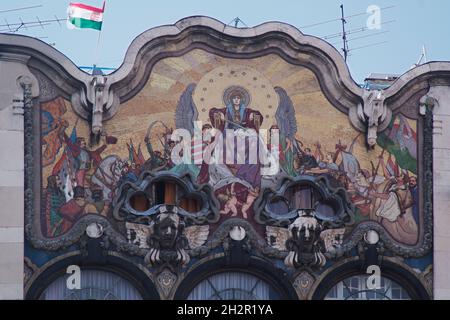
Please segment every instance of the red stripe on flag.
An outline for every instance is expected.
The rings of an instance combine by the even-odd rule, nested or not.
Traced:
[[[100,13],[103,13],[104,11],[104,6],[103,8],[99,8],[87,5],[80,3],[70,3],[70,6],[78,7],[84,9]]]

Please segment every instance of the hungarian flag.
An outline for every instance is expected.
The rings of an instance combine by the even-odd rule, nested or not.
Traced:
[[[132,141],[132,139],[130,139],[130,144],[126,143],[129,153],[129,159],[131,163],[142,165],[145,163],[145,159],[142,153],[141,149],[141,145],[139,144],[138,148],[138,152],[136,152],[136,149]]]
[[[130,140],[130,144],[126,143],[127,149],[128,147],[129,155],[129,161],[132,163],[134,163],[136,158],[136,154],[135,149],[131,138]]]
[[[104,7],[105,9],[105,2],[103,2],[103,7],[99,8],[87,5],[80,3],[70,3],[68,9],[68,22],[75,27],[80,28],[89,28],[97,30],[101,30],[102,26]]]
[[[138,161],[136,162],[139,163],[141,165],[143,165],[145,163],[145,159],[142,152],[141,148],[141,144],[139,144],[137,158]]]
[[[393,161],[392,156],[390,153],[389,156],[387,163],[386,168],[390,176],[398,177],[400,174],[400,169],[397,163]],[[387,177],[385,178],[390,178],[388,177]]]
[[[417,133],[412,129],[407,120],[403,115],[399,115],[396,119],[393,118],[388,128],[378,136],[377,142],[379,146],[386,150],[391,154],[395,156],[396,162],[401,169],[408,170],[417,175]]]

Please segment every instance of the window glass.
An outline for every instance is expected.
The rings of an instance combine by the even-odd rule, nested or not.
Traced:
[[[114,273],[100,270],[81,269],[81,289],[67,289],[67,278],[72,275],[66,274],[58,278],[46,288],[40,298],[42,300],[143,300],[137,289],[128,281]]]
[[[280,295],[264,280],[247,273],[239,272],[226,272],[211,276],[200,282],[191,292],[188,297],[188,300],[267,300],[280,299]]]
[[[411,300],[406,290],[397,283],[387,278],[382,277],[380,280],[380,287],[377,289],[369,289],[367,286],[367,282],[369,275],[358,275],[346,279],[333,286],[325,297],[326,300]]]

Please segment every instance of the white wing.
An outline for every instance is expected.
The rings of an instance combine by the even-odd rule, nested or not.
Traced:
[[[183,233],[186,237],[188,241],[190,249],[194,249],[198,247],[199,247],[205,243],[208,237],[209,233],[209,225],[195,226],[197,225],[194,226],[186,227]]]
[[[341,245],[343,241],[343,237],[345,232],[345,228],[342,228],[338,229],[328,229],[321,232],[320,236],[323,240],[325,245],[326,251],[328,252],[332,249]]]
[[[147,249],[149,248],[147,241],[147,239],[151,234],[151,227],[146,225],[127,222],[126,221],[127,236],[128,242],[134,244],[138,245],[140,248]]]
[[[274,248],[275,248],[281,251],[287,251],[286,246],[286,241],[290,238],[291,234],[287,228],[276,227],[270,226],[266,226],[266,235],[267,243]]]

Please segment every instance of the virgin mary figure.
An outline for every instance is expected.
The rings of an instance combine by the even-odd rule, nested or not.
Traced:
[[[248,107],[251,97],[247,90],[239,86],[232,86],[225,90],[223,97],[225,108],[212,108],[209,112],[210,120],[214,128],[219,130],[221,134],[216,140],[220,139],[219,146],[223,146],[223,152],[218,152],[215,156],[220,158],[220,164],[215,164],[211,165],[203,164],[197,181],[203,183],[209,182],[214,184],[216,188],[221,188],[233,182],[237,182],[236,189],[240,201],[245,202],[249,189],[260,188],[261,182],[260,165],[258,159],[258,150],[260,143],[257,133],[262,124],[263,118],[261,113]],[[235,140],[237,138],[241,140],[241,144]],[[219,172],[227,174],[222,174],[218,176]],[[229,142],[233,139],[233,143]]]
[[[239,86],[233,86],[226,89],[223,96],[224,103],[226,107],[224,108],[212,108],[209,112],[210,120],[214,127],[222,132],[226,129],[238,130],[239,129],[253,129],[257,132],[262,124],[263,118],[261,113],[248,107],[251,97],[247,90]]]

